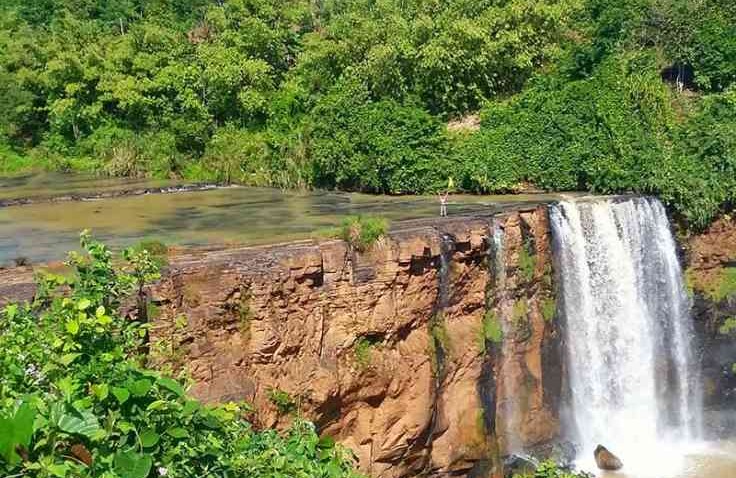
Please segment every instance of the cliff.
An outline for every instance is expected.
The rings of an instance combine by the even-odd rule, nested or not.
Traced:
[[[560,392],[559,334],[555,325],[549,230],[546,207],[494,216],[404,223],[364,254],[359,254],[340,241],[186,253],[173,257],[166,277],[152,292],[157,315],[152,336],[157,359],[178,368],[185,368],[194,380],[193,395],[208,401],[246,400],[254,404],[254,419],[260,426],[276,426],[294,412],[314,420],[320,429],[355,450],[361,470],[375,477],[413,476],[417,474],[490,476],[500,473],[499,455],[549,443],[558,435],[558,421],[554,399]],[[502,244],[493,241],[493,230],[503,234]]]
[[[709,430],[717,435],[730,436],[736,427],[736,420],[733,413],[736,408],[736,332],[736,220],[728,215],[713,223],[704,233],[685,238],[682,242],[685,251],[687,267],[686,274],[687,283],[693,298],[693,308],[698,340],[699,357],[701,361],[706,425]]]

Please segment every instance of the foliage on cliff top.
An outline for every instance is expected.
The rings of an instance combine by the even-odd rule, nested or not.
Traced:
[[[4,173],[34,166],[91,170],[118,175],[172,176],[282,187],[320,187],[403,194],[437,191],[453,176],[462,190],[477,192],[509,192],[528,182],[546,190],[658,193],[690,224],[699,228],[736,201],[736,91],[736,8],[731,0],[465,0],[369,1],[245,0],[35,1],[7,0],[0,7],[0,141],[0,171]],[[446,121],[481,111],[479,131],[447,131]]]
[[[353,477],[350,454],[328,438],[320,439],[311,423],[298,421],[282,435],[273,430],[256,431],[243,417],[248,407],[242,404],[206,405],[187,397],[183,383],[146,367],[144,355],[148,325],[119,315],[120,306],[146,281],[156,277],[156,267],[146,251],[126,252],[127,264],[121,268],[114,267],[111,252],[85,235],[81,240],[87,255],[72,255],[69,262],[75,273],[70,277],[44,276],[39,279],[39,291],[32,304],[9,304],[0,315],[0,442],[0,476],[125,478],[227,476],[328,478]]]
[[[340,230],[340,238],[347,242],[358,251],[363,252],[367,250],[388,232],[388,221],[384,218],[376,216],[365,216],[359,215],[357,216],[349,216],[343,220]]]

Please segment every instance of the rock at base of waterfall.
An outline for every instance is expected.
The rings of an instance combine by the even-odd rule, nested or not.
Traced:
[[[594,453],[595,460],[598,467],[603,470],[611,470],[613,471],[621,469],[623,465],[620,459],[603,446],[602,445],[598,445],[595,450]]]
[[[535,458],[527,455],[523,455],[513,454],[505,458],[503,462],[504,468],[504,477],[509,478],[520,475],[524,476],[534,474],[539,464]]]
[[[539,460],[548,461],[552,461],[560,467],[564,469],[573,469],[578,450],[574,443],[567,441],[556,441],[529,448],[529,454]]]

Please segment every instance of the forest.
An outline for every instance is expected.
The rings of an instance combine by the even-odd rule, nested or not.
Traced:
[[[733,205],[736,193],[736,5],[728,0],[39,0],[3,0],[0,15],[0,175],[38,168],[93,172],[106,175],[165,177],[286,188],[321,188],[393,194],[435,193],[452,183],[455,190],[476,193],[510,193],[528,190],[648,193],[660,196],[685,223],[696,230]]]

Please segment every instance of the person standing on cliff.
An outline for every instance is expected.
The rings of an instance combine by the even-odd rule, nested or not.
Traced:
[[[454,182],[452,178],[448,178],[448,184],[447,189],[443,192],[438,193],[440,201],[440,217],[447,217],[447,204],[449,195],[454,186]]]
[[[440,216],[442,217],[446,217],[447,215],[447,201],[449,194],[449,192],[445,192],[443,193],[439,193],[440,205]]]

